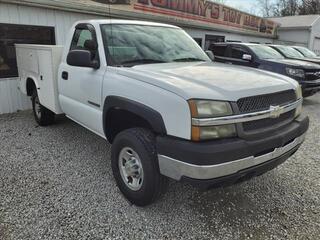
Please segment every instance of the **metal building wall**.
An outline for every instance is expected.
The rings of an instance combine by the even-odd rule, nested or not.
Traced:
[[[51,26],[55,27],[56,42],[59,46],[65,44],[65,39],[73,23],[79,20],[99,18],[93,15],[66,12],[59,10],[51,10],[43,8],[30,7],[13,4],[8,4],[0,3],[0,23],[23,24],[28,25],[47,26]],[[15,111],[28,109],[31,107],[30,100],[25,96],[21,94],[17,88],[17,78],[12,78],[6,79],[0,78],[0,114],[15,112]]]
[[[307,47],[309,46],[310,36],[310,31],[307,29],[280,29],[278,30],[278,34],[279,38],[275,41],[276,44],[293,45],[303,46]]]
[[[31,107],[30,100],[28,99],[19,92],[17,88],[17,83],[16,79],[12,79],[10,80],[0,80],[0,114],[7,113],[16,112],[14,111],[20,110],[27,109]]]
[[[320,53],[320,18],[318,18],[313,24],[311,30],[310,38],[309,43],[309,48],[315,52],[319,55]]]

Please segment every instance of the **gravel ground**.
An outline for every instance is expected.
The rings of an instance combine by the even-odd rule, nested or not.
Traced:
[[[185,184],[172,182],[166,196],[155,204],[146,208],[140,208],[130,205],[122,196],[116,186],[112,175],[110,163],[110,145],[100,138],[65,118],[60,118],[56,125],[46,128],[37,127],[30,111],[0,116],[0,239],[159,239],[320,239],[320,144],[319,140],[320,126],[320,94],[305,101],[305,112],[311,117],[311,127],[305,143],[297,153],[283,165],[262,176],[236,186],[204,192]]]

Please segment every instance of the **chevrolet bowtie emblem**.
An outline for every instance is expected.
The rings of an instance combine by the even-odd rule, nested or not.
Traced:
[[[283,115],[284,111],[284,107],[278,106],[270,106],[270,111],[271,111],[270,115],[272,115],[269,117],[274,118],[279,118],[282,113]]]

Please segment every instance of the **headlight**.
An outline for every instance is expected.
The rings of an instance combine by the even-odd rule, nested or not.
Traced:
[[[233,114],[233,112],[230,103],[226,102],[219,101],[197,100],[190,100],[189,103],[192,118],[198,118],[196,119],[207,118],[211,118],[228,116]],[[192,126],[192,140],[195,141],[208,140],[212,139],[227,138],[236,136],[236,129],[235,125],[231,124],[232,125],[210,126],[202,127],[196,126]]]
[[[300,116],[302,112],[302,107],[303,109],[302,104],[301,104],[296,108],[295,117],[296,117]]]
[[[192,139],[193,141],[210,140],[222,138],[226,138],[235,137],[236,135],[236,129],[235,125],[231,124],[231,125],[212,126],[206,127],[199,127],[193,126],[192,129]]]
[[[234,114],[233,113],[231,106],[228,102],[217,101],[197,100],[191,100],[190,99],[189,104],[193,118],[208,118],[219,117],[226,116]]]
[[[287,68],[286,67],[286,71],[288,75],[295,77],[304,78],[305,76],[305,71],[301,69]]]

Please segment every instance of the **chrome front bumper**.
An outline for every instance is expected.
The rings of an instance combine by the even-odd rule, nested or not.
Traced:
[[[234,174],[242,170],[262,164],[274,159],[278,158],[296,148],[303,143],[306,133],[296,138],[291,142],[281,148],[277,148],[273,151],[264,155],[258,156],[257,157],[253,156],[221,164],[201,166],[187,163],[162,155],[158,155],[160,172],[163,175],[179,181],[182,177],[186,177],[194,179],[204,180],[217,178]]]

